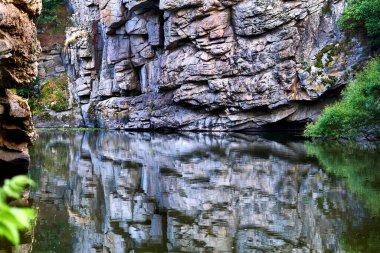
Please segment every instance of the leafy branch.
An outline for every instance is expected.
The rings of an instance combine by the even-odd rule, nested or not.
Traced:
[[[26,176],[20,175],[22,176],[16,176],[9,180],[10,179],[5,180],[3,187],[0,188],[0,237],[4,237],[14,245],[18,245],[20,243],[20,239],[19,230],[29,230],[31,227],[31,221],[35,219],[35,211],[31,208],[24,208],[10,207],[7,203],[7,199],[15,199],[17,200],[21,198],[21,194],[28,185],[33,186],[35,185],[34,181]]]

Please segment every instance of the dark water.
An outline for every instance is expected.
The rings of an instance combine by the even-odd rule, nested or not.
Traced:
[[[312,144],[286,136],[282,138],[234,134],[160,134],[92,131],[88,132],[42,132],[37,143],[31,151],[32,164],[30,174],[40,185],[31,195],[38,210],[38,219],[33,234],[33,252],[91,253],[102,252],[297,252],[380,252],[380,148],[329,143]]]

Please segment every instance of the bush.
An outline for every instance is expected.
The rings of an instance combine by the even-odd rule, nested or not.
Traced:
[[[16,90],[16,93],[17,95],[26,99],[36,98],[38,94],[36,94],[36,91],[35,86],[39,86],[40,82],[39,77],[37,77],[33,82],[26,86],[22,88]]]
[[[6,203],[7,198],[17,199],[16,200],[21,198],[21,194],[24,190],[27,185],[34,185],[34,182],[26,176],[17,176],[9,180],[5,180],[4,186],[0,190],[0,237],[4,237],[13,244],[17,246],[20,242],[19,230],[27,230],[31,228],[31,222],[35,217],[35,211],[31,208],[21,208],[11,207]]]
[[[373,59],[363,73],[359,74],[355,80],[351,82],[343,93],[343,99],[335,104],[326,108],[317,122],[307,125],[305,132],[305,135],[309,137],[353,137],[370,134],[379,136],[380,110],[380,59]]]
[[[43,0],[42,3],[42,11],[41,15],[38,20],[38,24],[41,25],[46,25],[50,24],[59,25],[60,20],[59,19],[57,15],[57,13],[58,9],[64,6],[64,1],[62,0]]]
[[[29,103],[33,114],[39,114],[47,110],[52,110],[58,112],[67,110],[68,106],[69,94],[67,90],[67,75],[63,73],[63,75],[52,78],[46,81],[40,88],[40,93],[37,98],[29,99]]]
[[[363,33],[370,38],[372,43],[379,47],[380,43],[380,0],[350,0],[348,6],[345,10],[340,20],[340,25],[341,29],[342,29],[350,34],[355,34],[359,32]]]

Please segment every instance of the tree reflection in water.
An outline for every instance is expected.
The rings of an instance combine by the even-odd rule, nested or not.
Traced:
[[[348,252],[379,252],[380,246],[380,236],[379,232],[380,214],[380,146],[376,144],[360,144],[352,143],[340,144],[335,142],[313,143],[308,142],[305,146],[308,154],[317,157],[325,171],[326,172],[343,179],[345,185],[349,192],[353,194],[355,198],[365,205],[370,215],[369,219],[361,219],[359,224],[349,223],[342,239],[342,242]]]

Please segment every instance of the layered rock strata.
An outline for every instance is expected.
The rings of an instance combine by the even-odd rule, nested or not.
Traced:
[[[188,130],[236,130],[261,128],[273,123],[304,122],[315,119],[328,100],[325,95],[345,84],[350,77],[352,68],[362,61],[366,53],[363,47],[355,40],[348,43],[336,24],[346,4],[345,0],[308,0],[296,1],[274,0],[269,1],[237,0],[194,0],[190,1],[152,0],[138,0],[82,1],[70,0],[70,7],[74,26],[68,29],[66,43],[67,61],[75,98],[81,106],[82,115],[87,126],[96,126],[115,129],[151,129],[170,128]]]
[[[56,77],[66,73],[66,69],[65,68],[63,59],[62,50],[59,48],[51,48],[45,47],[43,48],[42,49],[42,53],[39,58],[38,65],[38,76],[40,80],[41,83],[54,77]]]
[[[34,22],[34,18],[41,13],[41,0],[35,0],[28,1],[20,0],[8,0],[6,1],[0,1],[0,164],[1,169],[14,168],[26,168],[29,160],[28,151],[28,145],[32,143],[36,137],[31,119],[31,114],[27,102],[18,97],[6,89],[15,88],[20,88],[33,82],[37,74],[37,62],[40,49],[36,34],[36,28]]]

